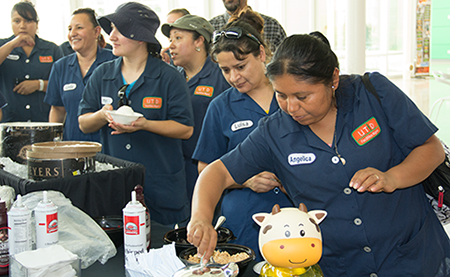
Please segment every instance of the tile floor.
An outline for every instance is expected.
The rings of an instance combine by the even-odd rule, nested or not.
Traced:
[[[450,85],[437,81],[434,77],[430,77],[410,78],[406,79],[402,78],[392,78],[391,81],[404,91],[415,103],[422,111],[425,114],[438,126],[439,130],[436,135],[447,144],[450,146]],[[450,60],[446,61],[442,60],[432,60],[430,64],[430,72],[437,71],[442,71],[443,73],[450,74]],[[430,117],[430,112],[435,101],[443,97],[449,97],[449,99],[443,102],[438,114],[436,107]]]

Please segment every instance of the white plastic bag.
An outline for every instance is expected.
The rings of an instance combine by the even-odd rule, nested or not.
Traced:
[[[88,267],[98,260],[101,264],[105,264],[108,259],[116,255],[117,251],[113,243],[108,236],[94,220],[88,215],[76,207],[72,205],[71,201],[60,192],[56,191],[47,191],[48,199],[52,201],[58,208],[58,222],[59,244],[74,254],[81,258],[81,268],[84,269]],[[25,194],[22,198],[22,202],[28,209],[33,210],[43,198],[42,191]],[[32,216],[32,237],[33,245],[35,245],[35,220],[33,211]]]

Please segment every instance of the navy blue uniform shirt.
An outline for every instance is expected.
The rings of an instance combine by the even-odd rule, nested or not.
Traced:
[[[305,203],[309,210],[321,209],[327,211],[328,215],[320,225],[323,241],[323,256],[319,263],[326,276],[448,276],[450,252],[449,239],[426,198],[421,184],[387,193],[358,192],[349,187],[350,180],[356,171],[372,166],[383,172],[401,163],[412,150],[421,145],[438,130],[404,93],[379,73],[371,73],[370,79],[381,99],[381,105],[373,95],[365,89],[359,76],[337,92],[338,111],[336,125],[336,138],[331,148],[310,130],[309,126],[302,126],[281,110],[272,116],[261,121],[257,129],[241,144],[221,159],[233,177],[238,183],[263,170],[273,171],[283,183],[294,204]],[[346,160],[345,166],[338,157],[336,151]],[[339,86],[345,86],[343,81]]]
[[[55,106],[64,106],[67,114],[64,126],[64,131],[63,136],[65,140],[96,141],[100,141],[99,132],[85,134],[79,129],[78,118],[78,106],[84,89],[87,82],[95,69],[104,62],[116,58],[111,51],[97,46],[97,55],[96,59],[87,72],[84,77],[82,77],[76,53],[74,53],[59,60],[53,66],[50,76],[44,101],[50,105]]]
[[[183,140],[183,153],[185,158],[186,176],[186,182],[189,199],[191,199],[194,186],[198,176],[198,172],[197,163],[192,160],[191,158],[197,143],[201,130],[206,111],[210,102],[224,91],[230,87],[229,83],[225,79],[218,65],[213,62],[209,56],[208,56],[201,71],[187,82],[191,96],[194,118],[194,132],[190,139],[186,140]],[[182,74],[185,76],[184,70],[180,67],[178,67]]]
[[[44,102],[45,92],[41,91],[36,91],[28,95],[21,95],[13,91],[16,83],[26,80],[48,80],[52,66],[55,62],[63,56],[62,52],[58,46],[52,42],[41,39],[36,34],[35,41],[35,45],[28,58],[21,47],[13,49],[2,64],[0,66],[0,88],[6,99],[9,104],[3,110],[3,117],[2,122],[30,121],[41,122],[48,122],[50,106]],[[16,37],[12,36],[6,39],[0,39],[0,47]]]
[[[182,152],[181,139],[168,138],[157,134],[142,130],[118,135],[111,135],[112,130],[107,124],[100,129],[100,138],[103,153],[122,159],[143,164],[146,168],[144,192],[146,204],[150,211],[151,219],[163,224],[172,224],[187,218],[190,212],[185,182],[184,161]],[[159,59],[149,56],[144,73],[137,80],[131,90],[128,99],[130,105],[135,112],[140,113],[148,120],[172,120],[188,126],[194,126],[193,117],[187,85],[182,75],[174,68]],[[119,57],[113,61],[105,62],[96,69],[89,80],[84,91],[79,107],[79,115],[98,111],[106,104],[111,104],[116,111],[119,98],[117,93],[123,82],[121,67],[123,58]]]

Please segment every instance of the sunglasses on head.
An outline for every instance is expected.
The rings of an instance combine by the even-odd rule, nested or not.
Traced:
[[[217,43],[219,39],[223,36],[224,36],[229,39],[238,39],[242,37],[244,31],[245,35],[260,45],[261,45],[261,43],[256,36],[244,30],[239,27],[232,27],[230,28],[225,30],[215,31],[213,34],[212,42],[213,44]]]

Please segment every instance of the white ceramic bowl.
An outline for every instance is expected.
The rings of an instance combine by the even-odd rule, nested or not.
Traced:
[[[115,111],[109,111],[110,114],[115,122],[126,125],[131,125],[132,122],[136,120],[140,117],[143,117],[143,115],[139,113],[134,112],[134,115],[117,113],[117,110],[113,110]]]

